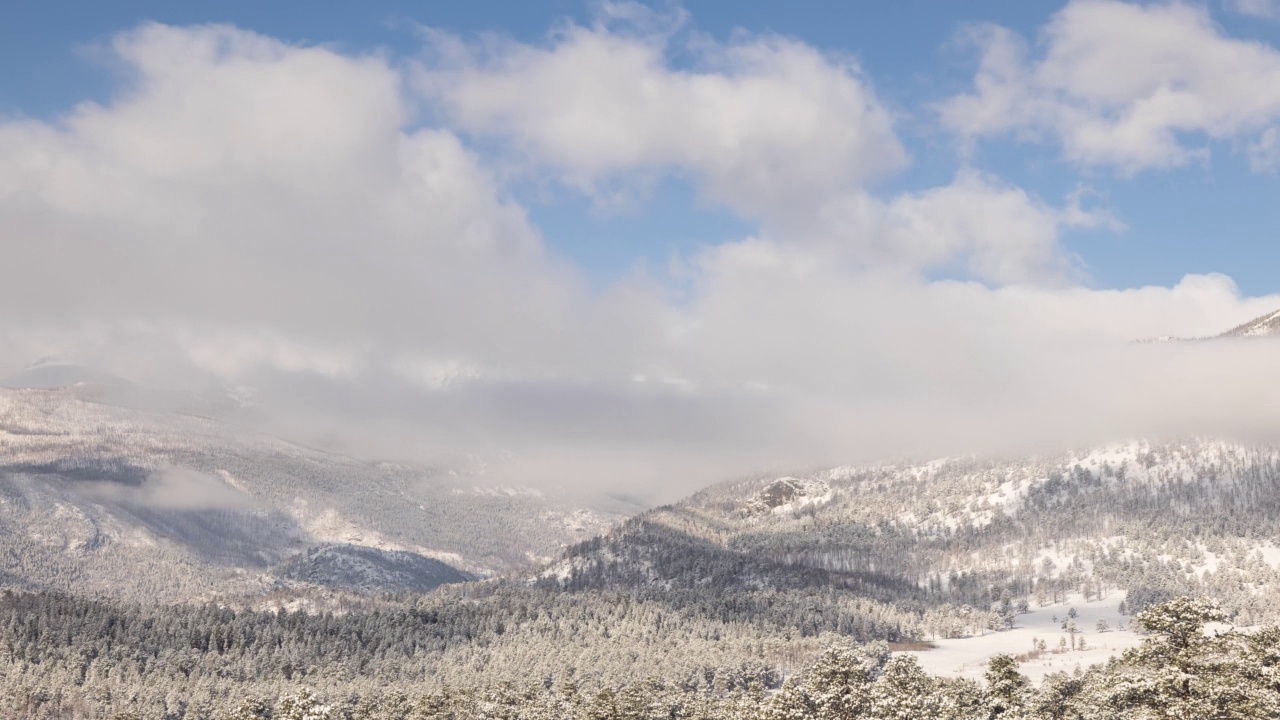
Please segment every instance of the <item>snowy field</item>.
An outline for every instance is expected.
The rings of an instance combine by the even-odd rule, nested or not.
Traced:
[[[1141,637],[1132,631],[1118,629],[1129,626],[1131,618],[1120,614],[1118,607],[1126,595],[1117,591],[1100,600],[1085,602],[1081,595],[1070,596],[1066,602],[1033,608],[1029,613],[1017,616],[1014,628],[978,636],[937,640],[935,649],[908,652],[916,656],[925,670],[931,674],[980,679],[992,655],[1004,653],[1016,656],[1031,652],[1034,638],[1044,640],[1048,650],[1037,658],[1024,660],[1020,671],[1037,684],[1046,674],[1060,671],[1073,672],[1077,666],[1082,669],[1105,660],[1141,643]],[[1070,608],[1076,608],[1077,643],[1082,636],[1086,644],[1086,650],[1070,651],[1070,636],[1061,628]],[[1099,619],[1105,620],[1111,629],[1100,634],[1096,628]],[[1060,638],[1067,638],[1068,650],[1058,653]]]

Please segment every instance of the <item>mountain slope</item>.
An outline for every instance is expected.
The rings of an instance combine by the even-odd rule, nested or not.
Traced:
[[[806,596],[847,592],[880,602],[912,616],[903,627],[943,636],[965,631],[958,605],[1001,616],[1001,601],[1024,598],[1031,604],[1052,602],[1078,592],[1088,599],[1117,590],[1127,591],[1133,607],[1176,594],[1209,594],[1229,605],[1245,623],[1280,617],[1280,452],[1279,448],[1202,440],[1167,444],[1132,443],[1083,452],[1002,460],[964,458],[923,464],[838,468],[791,478],[761,478],[718,484],[676,505],[649,511],[597,540],[580,544],[542,575],[566,588],[629,588],[640,594],[663,589],[732,587],[738,593],[794,591]]]
[[[1270,337],[1280,334],[1280,310],[1257,317],[1216,337]]]
[[[464,582],[475,578],[435,559],[404,551],[389,551],[355,545],[331,544],[311,548],[292,557],[275,570],[282,579],[320,586],[362,590],[391,591],[428,591],[445,584]]]
[[[627,508],[614,501],[526,491],[497,492],[462,481],[446,471],[408,464],[369,462],[312,450],[206,418],[125,408],[85,401],[73,387],[48,390],[0,390],[0,569],[14,585],[168,599],[201,598],[212,593],[253,591],[299,580],[274,569],[305,548],[322,545],[360,546],[442,562],[458,573],[490,575],[553,556],[564,546],[607,529]]]

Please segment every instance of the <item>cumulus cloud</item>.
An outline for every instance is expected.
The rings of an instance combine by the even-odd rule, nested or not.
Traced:
[[[1081,286],[1086,270],[1061,241],[1072,227],[1123,229],[1086,189],[1045,199],[989,174],[961,168],[948,184],[889,194],[876,185],[908,162],[892,117],[857,64],[783,37],[740,35],[722,43],[690,32],[685,21],[614,4],[596,25],[564,25],[541,45],[430,34],[428,53],[414,62],[282,42],[234,28],[144,26],[116,37],[110,50],[130,75],[109,102],[81,104],[57,119],[0,121],[0,356],[10,369],[42,355],[68,356],[143,383],[234,390],[279,432],[316,436],[347,450],[482,465],[502,480],[657,488],[666,497],[727,475],[771,467],[882,459],[886,455],[1052,446],[1149,433],[1238,433],[1274,426],[1276,402],[1252,402],[1249,387],[1267,394],[1270,345],[1132,346],[1135,337],[1210,334],[1280,306],[1280,298],[1243,298],[1227,277],[1193,274],[1176,286],[1100,291]],[[676,257],[669,270],[638,271],[596,290],[569,258],[554,255],[502,181],[512,164],[592,196],[658,174],[685,177],[705,196],[758,225],[754,234]],[[1067,102],[1035,88],[1054,73],[1020,69],[1028,51],[1005,31],[986,30],[992,88],[954,105],[977,133],[1003,116],[1039,118],[1036,102]],[[1076,3],[1054,22],[1065,28],[1082,12],[1148,13],[1204,35],[1202,16],[1183,7],[1116,9],[1105,3]],[[1040,121],[1001,126],[1019,132],[1055,132]],[[1147,87],[1133,80],[1112,94],[1122,99]],[[1008,91],[1010,106],[990,104]]]
[[[651,19],[643,23],[599,22],[589,27],[567,24],[541,46],[494,39],[474,43],[440,32],[428,32],[435,63],[417,68],[417,86],[442,105],[451,121],[464,130],[509,143],[537,172],[552,174],[594,197],[613,197],[620,182],[642,187],[655,171],[688,176],[705,196],[758,223],[769,238],[841,249],[842,262],[869,268],[886,263],[920,271],[957,265],[992,283],[1059,280],[1070,274],[1072,262],[1058,247],[1059,228],[1097,217],[1078,211],[1072,216],[991,177],[963,171],[951,185],[897,198],[883,199],[870,192],[876,181],[903,167],[908,157],[893,127],[893,113],[878,99],[868,78],[851,58],[829,55],[789,38],[740,34],[727,43],[674,32],[680,23],[656,24]],[[692,68],[675,67],[670,56],[678,51],[692,55]]]
[[[1108,0],[1073,0],[1044,26],[1035,53],[1024,38],[1000,26],[972,26],[965,33],[979,49],[981,60],[972,91],[944,101],[939,110],[944,124],[969,139],[1011,134],[1024,139],[1047,139],[1060,143],[1065,159],[1086,166],[1112,167],[1123,173],[1180,166],[1207,156],[1210,141],[1251,140],[1280,120],[1280,52],[1262,43],[1232,38],[1213,22],[1205,6],[1184,3],[1139,4]],[[1261,5],[1250,2],[1242,5],[1257,10]]]
[[[452,123],[470,132],[502,137],[540,166],[560,171],[565,181],[591,193],[621,176],[639,176],[652,171],[674,171],[692,176],[709,197],[752,219],[778,219],[810,212],[823,198],[864,185],[904,166],[907,154],[892,128],[892,115],[879,101],[868,79],[853,59],[828,55],[796,40],[774,36],[740,35],[725,43],[694,35],[678,45],[669,27],[599,22],[590,27],[566,24],[544,46],[497,40],[475,45],[438,31],[430,34],[436,62],[419,69],[418,86],[443,105]],[[669,55],[678,50],[691,57],[691,68],[674,68]]]
[[[1068,273],[1067,260],[1059,248],[1058,229],[1063,224],[1081,222],[1074,214],[1048,207],[1019,188],[1002,186],[988,178],[966,173],[950,185],[894,199],[888,209],[895,227],[890,242],[912,248],[911,255],[935,264],[957,257],[967,257],[968,269],[973,276],[1001,283],[1029,282],[1044,274],[1060,277]]]
[[[230,27],[172,28],[151,24],[117,37],[112,48],[134,77],[106,106],[86,102],[55,122],[17,121],[0,125],[0,220],[6,228],[5,261],[0,267],[0,304],[25,318],[142,319],[198,326],[280,329],[308,342],[387,346],[425,336],[444,351],[464,353],[483,337],[475,328],[483,324],[514,353],[534,353],[524,342],[558,334],[572,308],[575,272],[548,259],[522,208],[504,200],[490,177],[453,133],[438,128],[408,130],[400,75],[382,58],[345,56],[320,47],[296,47]],[[523,320],[506,311],[508,304],[526,308]],[[249,351],[243,343],[223,349],[231,356]]]

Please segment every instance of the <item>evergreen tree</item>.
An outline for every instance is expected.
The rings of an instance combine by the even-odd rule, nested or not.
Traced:
[[[1027,678],[1020,673],[1017,661],[1011,655],[999,654],[991,658],[984,676],[987,686],[987,699],[988,717],[992,720],[999,718],[1003,720],[1022,720],[1028,702],[1029,684]]]

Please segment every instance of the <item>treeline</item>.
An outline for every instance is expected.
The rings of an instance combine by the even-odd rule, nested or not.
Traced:
[[[883,643],[831,646],[778,687],[774,674],[740,673],[729,682],[692,683],[659,676],[588,687],[570,672],[542,677],[533,672],[520,680],[495,681],[478,675],[471,683],[423,690],[398,683],[371,684],[343,691],[317,690],[305,679],[271,688],[244,686],[209,704],[188,703],[181,708],[148,709],[143,691],[132,697],[79,695],[73,707],[67,703],[74,689],[38,696],[5,674],[6,698],[15,720],[45,717],[89,717],[122,720],[168,720],[175,717],[226,720],[903,720],[1129,720],[1133,718],[1212,718],[1216,720],[1272,720],[1280,716],[1280,626],[1252,632],[1205,633],[1205,624],[1226,618],[1212,603],[1182,598],[1153,606],[1135,617],[1135,623],[1148,635],[1142,644],[1107,664],[1074,674],[1051,674],[1036,688],[1020,672],[1015,658],[998,655],[989,662],[983,681],[928,676],[911,655],[892,654]]]
[[[15,708],[13,716],[37,718],[102,717],[127,709],[162,718],[205,717],[246,695],[275,698],[298,686],[309,687],[330,698],[370,697],[391,688],[418,695],[480,684],[558,687],[569,680],[585,692],[622,686],[638,677],[654,677],[691,692],[720,693],[753,687],[772,688],[836,636],[778,632],[776,625],[718,621],[699,609],[678,608],[607,592],[563,593],[510,583],[490,582],[464,585],[426,595],[386,598],[357,611],[262,612],[209,605],[163,606],[50,594],[0,593],[0,708]],[[305,606],[306,597],[299,597],[279,604]]]

